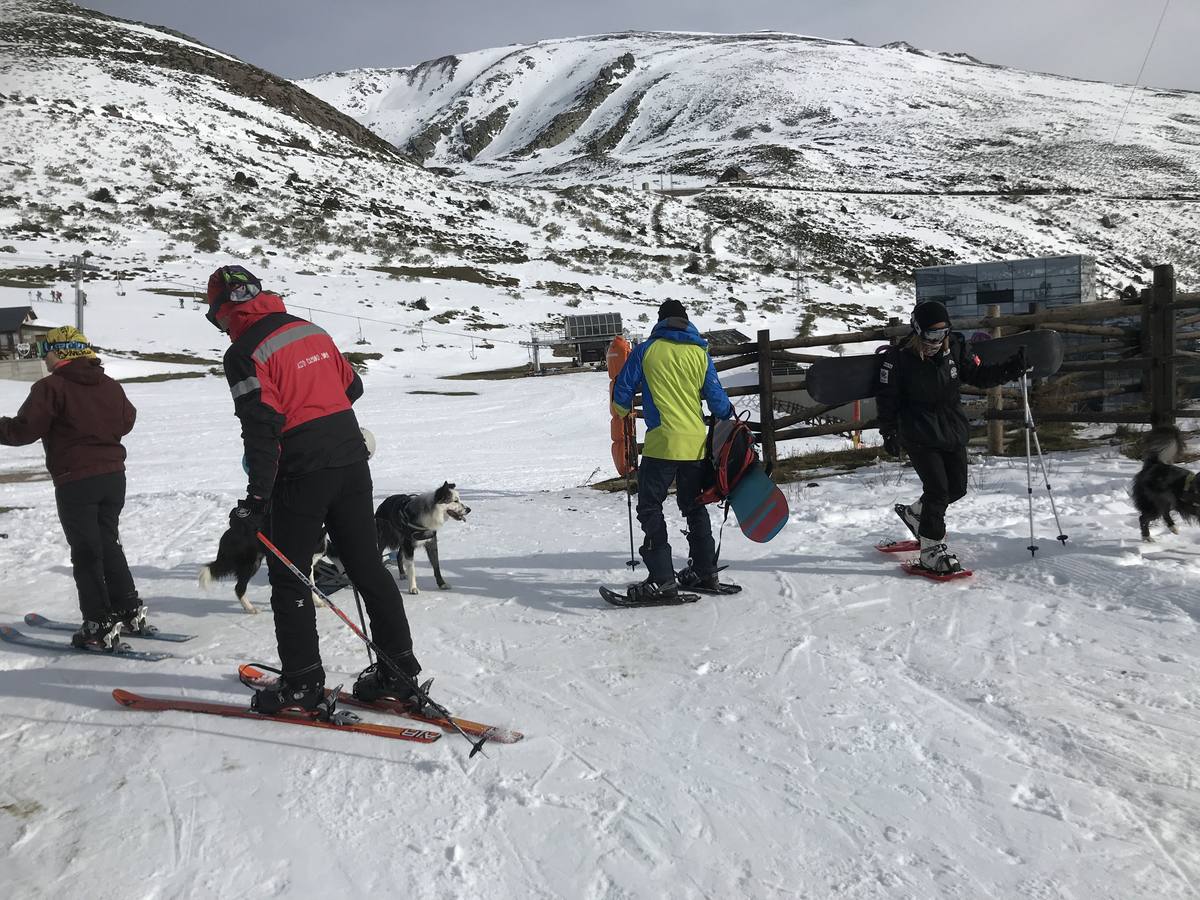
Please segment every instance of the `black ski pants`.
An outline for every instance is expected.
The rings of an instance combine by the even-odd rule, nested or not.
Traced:
[[[918,530],[919,536],[939,541],[944,540],[946,532],[945,513],[948,506],[964,496],[967,490],[967,474],[968,464],[966,447],[948,451],[920,448],[908,450],[909,461],[921,480],[923,490],[920,522]]]
[[[274,544],[300,570],[307,573],[325,528],[335,546],[349,578],[361,593],[369,616],[372,640],[414,677],[421,670],[412,654],[412,638],[399,587],[385,567],[378,545],[371,477],[367,461],[344,467],[327,469],[277,481],[271,504],[269,533]],[[267,553],[272,608],[282,672],[289,677],[324,678],[312,594],[273,554]]]
[[[686,520],[691,565],[698,573],[709,574],[716,569],[715,550],[708,510],[696,500],[704,486],[709,464],[707,460],[683,461],[644,457],[638,469],[638,492],[637,515],[645,536],[640,553],[648,568],[650,579],[660,585],[674,579],[672,555],[663,509],[672,481],[676,484],[677,503]]]
[[[123,471],[82,478],[56,487],[55,496],[59,518],[70,549],[73,574],[77,589],[80,609],[84,620],[101,622],[111,613],[121,614],[138,608],[139,598],[119,539],[119,518],[125,502],[126,479]]]

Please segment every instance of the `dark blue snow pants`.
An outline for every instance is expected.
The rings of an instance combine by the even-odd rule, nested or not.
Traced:
[[[715,549],[708,512],[704,505],[696,501],[703,487],[708,466],[708,461],[682,461],[643,457],[638,470],[638,492],[637,515],[645,537],[639,552],[648,568],[650,579],[661,585],[674,579],[673,561],[663,509],[671,484],[675,482],[679,509],[686,519],[690,562],[696,572],[705,576],[716,569]]]

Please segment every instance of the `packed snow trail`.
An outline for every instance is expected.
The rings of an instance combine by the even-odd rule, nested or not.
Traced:
[[[405,395],[410,388],[444,389],[445,382],[384,372],[369,375],[359,417],[380,439],[373,467],[377,497],[455,481],[473,512],[466,523],[449,522],[438,540],[450,592],[436,591],[425,560],[416,561],[422,594],[406,598],[421,659],[440,699],[457,715],[523,730],[526,739],[469,761],[461,738],[427,746],[178,713],[135,714],[114,704],[111,689],[235,703],[249,696],[231,674],[242,660],[275,660],[271,617],[244,615],[227,585],[204,594],[195,582],[244,486],[236,421],[220,379],[128,386],[140,420],[128,443],[130,496],[121,526],[130,564],[159,628],[199,635],[176,648],[185,658],[147,663],[0,646],[0,690],[7,700],[1,729],[0,834],[12,896],[61,897],[86,879],[95,897],[392,895],[400,884],[413,897],[1190,897],[1200,885],[1200,806],[1194,748],[1200,745],[1200,529],[1142,548],[1125,488],[1137,465],[1111,451],[1052,455],[1049,464],[1071,543],[1055,546],[1045,496],[1035,495],[1042,552],[1029,560],[1023,460],[982,461],[972,468],[970,495],[948,513],[952,545],[976,577],[942,585],[906,576],[871,544],[901,536],[891,504],[914,497],[915,476],[893,463],[786,487],[793,518],[771,545],[753,545],[727,526],[721,559],[744,591],[675,608],[608,608],[594,587],[629,580],[625,498],[577,487],[609,459],[605,375],[468,383],[476,397]],[[0,484],[0,530],[6,582],[0,621],[18,626],[27,611],[66,620],[75,614],[73,584],[47,481]],[[317,611],[331,687],[366,664],[359,640],[327,611]],[[5,448],[6,471],[37,468],[40,448]],[[0,382],[0,405],[15,410],[27,387]],[[265,569],[251,582],[250,597],[266,605]],[[668,516],[677,553],[684,545],[673,509]]]

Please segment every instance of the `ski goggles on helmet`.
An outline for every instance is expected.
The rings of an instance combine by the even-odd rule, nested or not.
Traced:
[[[92,346],[88,343],[76,341],[69,341],[51,342],[44,340],[36,342],[37,351],[42,358],[49,352],[59,352],[67,350],[91,350]]]
[[[221,267],[210,276],[207,288],[209,310],[205,317],[221,331],[227,331],[226,325],[218,319],[218,311],[227,303],[240,303],[255,298],[261,290],[261,284],[258,278],[243,267],[234,265]]]

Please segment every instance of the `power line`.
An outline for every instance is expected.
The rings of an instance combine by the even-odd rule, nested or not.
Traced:
[[[1131,88],[1131,92],[1118,124],[1110,141],[1110,147],[1114,144],[1121,129],[1133,100],[1135,92],[1140,84],[1144,71],[1163,22],[1171,0],[1165,0],[1163,8],[1134,83]]]
[[[359,314],[342,312],[314,306],[298,301],[290,304],[293,309],[303,309],[311,312],[319,312],[326,315],[339,316],[393,327],[413,329],[419,326],[428,332],[465,338],[473,341],[477,340],[489,343],[502,343],[523,346],[524,342],[498,338],[493,338],[483,334],[473,334],[429,327],[422,324],[410,325],[392,320],[385,320]],[[193,287],[193,283],[164,278],[160,278],[159,281],[166,284],[192,288],[195,294],[205,295],[205,290]]]

